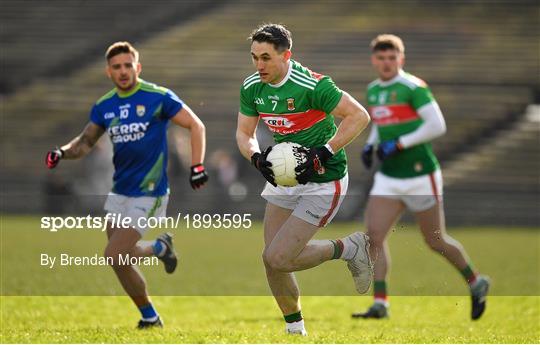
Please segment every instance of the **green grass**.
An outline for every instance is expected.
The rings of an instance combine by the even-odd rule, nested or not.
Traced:
[[[392,314],[390,320],[354,320],[349,317],[349,312],[366,307],[372,300],[368,297],[304,297],[302,301],[309,336],[305,338],[285,335],[283,322],[271,297],[202,297],[189,296],[185,297],[155,297],[154,301],[165,320],[165,328],[161,330],[138,331],[134,330],[138,314],[127,297],[2,297],[2,342],[86,343],[90,342],[135,343],[292,343],[300,342],[315,343],[536,343],[540,342],[539,325],[539,297],[490,297],[488,310],[481,320],[475,322],[469,321],[469,299],[465,297],[396,297],[392,299]]]
[[[469,321],[470,303],[466,287],[459,273],[441,258],[427,249],[414,226],[397,226],[390,238],[393,266],[389,283],[392,304],[391,319],[380,321],[352,320],[349,315],[353,311],[364,310],[372,302],[371,297],[358,297],[343,262],[335,261],[298,274],[302,295],[303,310],[309,335],[304,338],[284,336],[284,326],[278,309],[269,293],[261,263],[262,235],[259,223],[250,230],[173,230],[181,257],[180,266],[173,276],[164,274],[162,267],[143,267],[155,305],[167,324],[163,330],[135,331],[134,327],[139,317],[137,310],[123,293],[110,267],[67,267],[50,269],[39,266],[40,252],[55,255],[63,252],[79,255],[101,254],[106,241],[103,233],[87,231],[49,233],[39,228],[39,217],[3,217],[1,221],[0,243],[1,317],[1,342],[19,342],[86,343],[90,342],[133,343],[296,343],[540,343],[540,314],[539,247],[540,232],[536,229],[460,228],[450,229],[450,233],[463,244],[478,267],[493,278],[493,287],[486,314],[477,322]],[[318,234],[317,238],[335,238],[363,227],[360,223],[335,223]]]

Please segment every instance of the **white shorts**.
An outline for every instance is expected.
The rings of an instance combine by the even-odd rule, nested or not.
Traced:
[[[348,186],[348,174],[341,179],[325,183],[317,183],[309,182],[304,185],[298,185],[294,187],[273,186],[268,182],[260,195],[269,202],[283,208],[294,210],[292,214],[297,217],[311,224],[321,227],[326,226],[333,218],[336,214],[346,194]]]
[[[123,217],[130,217],[130,227],[133,228],[143,236],[147,229],[146,220],[151,217],[165,217],[169,196],[167,195],[156,197],[145,196],[139,197],[130,197],[113,193],[109,193],[103,209],[108,213],[115,214],[119,214]]]
[[[438,169],[432,173],[416,177],[408,178],[396,178],[388,176],[380,172],[375,173],[374,183],[369,195],[377,196],[381,196],[400,200],[413,212],[417,212],[424,211],[431,208],[437,203],[442,201],[443,189],[443,182],[441,170]]]

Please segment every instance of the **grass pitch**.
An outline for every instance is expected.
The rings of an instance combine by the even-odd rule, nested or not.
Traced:
[[[165,328],[138,332],[134,327],[139,315],[127,297],[2,297],[2,342],[43,343],[220,343],[536,343],[540,342],[539,323],[539,297],[490,297],[487,312],[479,321],[473,322],[469,319],[469,299],[465,297],[392,297],[391,319],[385,320],[358,320],[349,318],[350,311],[366,308],[372,300],[368,297],[321,297],[309,296],[302,299],[308,337],[289,336],[284,334],[284,324],[271,297],[240,297],[234,296],[212,297],[155,297],[154,301],[165,322]]]
[[[259,224],[245,231],[176,231],[175,236],[181,259],[178,271],[167,276],[161,267],[143,267],[156,306],[165,321],[165,329],[138,331],[134,329],[139,316],[138,311],[124,295],[110,268],[46,268],[39,265],[39,253],[57,254],[63,252],[80,255],[101,254],[105,243],[105,235],[97,232],[68,232],[48,233],[40,229],[38,217],[1,217],[1,323],[0,328],[1,342],[100,343],[382,343],[540,343],[539,238],[538,229],[455,228],[449,232],[464,245],[477,267],[492,277],[494,283],[486,314],[477,322],[470,321],[470,299],[465,285],[458,272],[426,248],[414,226],[397,227],[390,238],[394,264],[389,284],[392,305],[390,320],[353,320],[349,313],[367,308],[373,299],[355,295],[352,281],[342,262],[329,262],[315,269],[298,273],[302,294],[303,311],[309,336],[305,338],[284,335],[284,322],[273,299],[269,294],[260,260],[263,239]],[[362,227],[358,223],[335,223],[318,234],[317,238],[336,238]]]

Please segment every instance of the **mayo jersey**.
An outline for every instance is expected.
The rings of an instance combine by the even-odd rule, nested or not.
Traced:
[[[288,72],[283,80],[277,84],[262,83],[257,72],[245,79],[240,91],[240,113],[249,116],[258,116],[267,126],[272,133],[276,143],[287,142],[294,142],[306,147],[316,147],[325,145],[334,135],[337,130],[332,113],[342,97],[342,92],[329,77],[311,71],[294,60],[290,60]],[[326,163],[323,170],[318,174],[313,175],[309,182],[322,183],[341,179],[347,172],[347,164],[345,151],[341,149]]]
[[[90,121],[104,128],[108,133],[114,149],[113,163],[115,170],[113,178],[113,192],[119,194],[132,197],[143,196],[161,196],[168,193],[168,182],[166,173],[167,163],[167,142],[166,133],[169,119],[178,113],[183,107],[183,103],[172,91],[140,79],[135,89],[127,93],[120,92],[115,88],[98,100],[91,110]]]
[[[367,98],[369,112],[373,121],[377,126],[380,142],[388,140],[397,139],[401,136],[416,130],[424,122],[416,111],[423,106],[434,101],[434,97],[425,82],[418,78],[401,70],[397,76],[388,81],[382,81],[378,79],[368,85]],[[413,177],[431,173],[439,168],[439,163],[433,152],[431,143],[423,143],[405,149],[397,154],[384,160],[381,166],[381,172],[391,177],[402,178]]]

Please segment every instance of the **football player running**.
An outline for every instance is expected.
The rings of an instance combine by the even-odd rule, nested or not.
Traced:
[[[137,266],[121,264],[118,256],[145,257],[155,255],[161,260],[167,273],[173,273],[178,262],[170,233],[161,234],[155,241],[140,241],[147,229],[139,219],[165,216],[169,191],[167,176],[167,145],[166,132],[169,121],[189,130],[191,134],[192,162],[190,181],[192,188],[197,189],[202,187],[208,179],[203,164],[205,149],[205,126],[189,107],[170,90],[140,79],[141,67],[137,50],[129,42],[115,42],[106,51],[106,73],[116,87],[95,102],[90,114],[90,120],[80,135],[67,144],[46,154],[46,164],[49,169],[55,168],[61,159],[78,159],[89,153],[99,138],[107,132],[114,147],[113,163],[115,168],[113,187],[104,205],[105,212],[131,218],[132,224],[127,228],[118,228],[108,223],[107,232],[108,242],[103,255],[113,262],[112,266],[122,286],[141,312],[142,317],[137,328],[162,327],[162,322],[149,297],[144,277]]]
[[[368,240],[365,234],[357,232],[341,239],[331,240],[311,240],[317,231],[328,224],[335,215],[346,193],[348,180],[346,157],[344,149],[369,123],[369,116],[366,110],[347,93],[339,89],[330,78],[312,71],[291,58],[292,35],[283,25],[265,24],[254,30],[251,35],[251,56],[256,72],[246,78],[240,90],[240,108],[236,135],[237,143],[242,154],[268,180],[261,196],[267,201],[264,219],[264,243],[263,260],[266,270],[268,284],[285,319],[287,333],[306,335],[299,297],[300,291],[293,272],[311,268],[333,259],[345,259],[352,274],[356,289],[360,293],[365,293],[369,288],[372,278],[372,266],[368,251]],[[266,159],[271,147],[261,151],[256,136],[256,129],[261,119],[273,134],[276,143],[295,142],[306,148],[307,161],[297,168],[299,185],[290,188],[276,185],[270,163]],[[338,129],[334,122],[334,116],[343,119]]]
[[[430,141],[446,133],[445,121],[438,104],[424,81],[402,70],[404,62],[404,44],[398,36],[385,34],[377,36],[371,43],[371,62],[379,78],[368,85],[367,100],[373,124],[367,143],[362,152],[362,160],[367,169],[371,168],[374,154],[382,161],[380,170],[375,174],[374,184],[370,192],[366,213],[367,233],[369,237],[371,255],[374,259],[374,304],[364,313],[355,313],[352,317],[373,318],[383,318],[388,317],[387,275],[390,264],[390,256],[386,238],[390,230],[406,208],[413,212],[426,243],[431,249],[445,257],[449,262],[459,270],[469,285],[472,298],[472,307],[471,316],[473,320],[480,318],[485,309],[486,297],[490,283],[487,277],[478,274],[461,244],[446,233],[442,199],[443,181],[438,161],[433,152]]]

